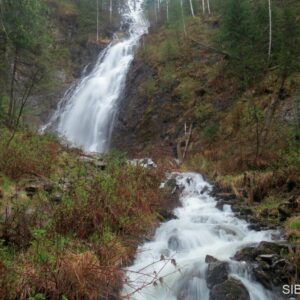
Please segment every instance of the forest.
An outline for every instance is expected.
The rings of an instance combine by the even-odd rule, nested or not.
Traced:
[[[0,0],[0,300],[62,300],[93,299],[172,300],[230,300],[299,299],[298,291],[288,288],[299,285],[300,249],[300,0]]]

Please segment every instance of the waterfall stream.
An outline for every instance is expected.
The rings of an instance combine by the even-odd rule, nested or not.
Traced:
[[[123,295],[131,295],[128,299],[141,300],[208,300],[210,291],[207,286],[206,277],[206,272],[208,265],[205,261],[206,255],[211,255],[219,260],[228,262],[230,267],[230,276],[241,281],[248,291],[251,300],[262,300],[277,299],[259,283],[252,280],[244,263],[231,260],[237,250],[250,244],[272,240],[273,231],[259,231],[249,230],[247,221],[236,218],[229,205],[225,206],[222,211],[216,208],[217,201],[208,193],[212,187],[204,180],[200,174],[192,173],[177,174],[177,184],[184,189],[180,199],[182,206],[175,209],[174,213],[177,218],[162,224],[156,231],[153,241],[147,242],[139,247],[137,256],[133,265],[128,268],[127,277],[128,284],[124,287]],[[154,283],[153,277],[162,279]]]
[[[120,40],[116,37],[110,45],[101,53],[95,66],[90,74],[82,79],[76,87],[69,90],[60,102],[56,111],[47,125],[43,127],[41,131],[43,131],[54,124],[59,135],[64,138],[73,145],[81,148],[87,152],[98,152],[103,153],[108,149],[115,116],[118,106],[118,100],[123,88],[128,70],[133,59],[134,49],[142,35],[146,33],[148,29],[148,23],[143,14],[143,0],[128,0],[128,6],[126,10],[123,14],[123,23],[129,27],[128,32],[128,37]]]
[[[209,193],[211,187],[199,174],[191,173],[176,174],[177,184],[184,189],[180,198],[182,206],[175,209],[174,213],[177,218],[164,223],[157,229],[153,240],[140,246],[134,264],[128,268],[127,281],[122,293],[126,299],[141,300],[210,300],[210,291],[207,286],[206,273],[208,265],[205,261],[206,255],[211,255],[219,260],[228,262],[230,269],[230,276],[239,280],[247,289],[251,300],[261,300],[274,299],[271,293],[260,284],[252,280],[247,271],[247,267],[243,263],[235,262],[232,257],[238,249],[246,245],[271,240],[273,232],[248,230],[248,223],[235,217],[229,205],[225,205],[223,211],[216,208],[216,201]],[[54,125],[59,135],[75,146],[80,147],[87,152],[97,152],[102,153],[108,150],[110,138],[118,103],[133,56],[134,49],[142,35],[146,33],[149,25],[143,14],[143,0],[128,0],[128,9],[123,15],[123,22],[129,26],[127,38],[121,39],[116,38],[99,56],[98,61],[89,75],[83,77],[76,86],[71,87],[59,104],[49,123],[43,127],[42,131]],[[156,277],[162,279],[157,282],[152,280]]]

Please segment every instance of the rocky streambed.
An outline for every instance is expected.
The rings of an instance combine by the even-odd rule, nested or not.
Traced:
[[[172,180],[174,187],[172,193],[181,192],[180,201],[182,205],[174,210],[174,218],[163,224],[158,228],[152,241],[147,242],[140,247],[133,265],[128,268],[127,279],[128,285],[124,287],[123,295],[131,295],[132,299],[142,300],[147,299],[189,300],[206,299],[212,300],[281,299],[292,299],[296,296],[291,293],[283,293],[283,286],[291,285],[298,275],[297,264],[295,260],[295,253],[299,250],[296,245],[289,244],[282,237],[281,231],[273,226],[268,227],[261,225],[254,215],[232,195],[222,193],[204,180],[201,175],[194,173],[176,174],[176,185],[173,176]]]

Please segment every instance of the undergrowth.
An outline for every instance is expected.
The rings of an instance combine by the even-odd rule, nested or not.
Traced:
[[[15,139],[8,148],[5,147],[9,134],[4,131],[0,144],[0,186],[1,192],[0,215],[0,294],[2,299],[99,299],[114,295],[116,298],[123,283],[123,268],[131,262],[134,256],[138,242],[144,237],[149,236],[160,218],[159,212],[168,206],[168,199],[164,191],[159,188],[165,170],[160,167],[149,169],[129,164],[124,154],[115,152],[101,158],[87,156],[79,151],[69,150],[61,146],[52,137],[36,135],[24,132],[18,133]]]

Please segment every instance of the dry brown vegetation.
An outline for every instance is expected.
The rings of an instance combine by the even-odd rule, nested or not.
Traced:
[[[160,189],[160,183],[167,168],[159,166],[151,169],[130,165],[123,154],[114,153],[104,158],[105,171],[103,168],[103,160],[98,157],[83,156],[79,151],[69,150],[63,147],[50,137],[18,133],[11,146],[5,150],[5,141],[9,134],[4,134],[0,143],[1,155],[7,154],[8,159],[0,162],[0,187],[1,191],[0,216],[0,292],[2,299],[63,299],[98,299],[102,297],[113,296],[118,297],[124,276],[123,268],[131,262],[135,254],[138,243],[146,236],[150,236],[158,221],[162,219],[160,212],[168,208],[171,200],[165,191]]]

